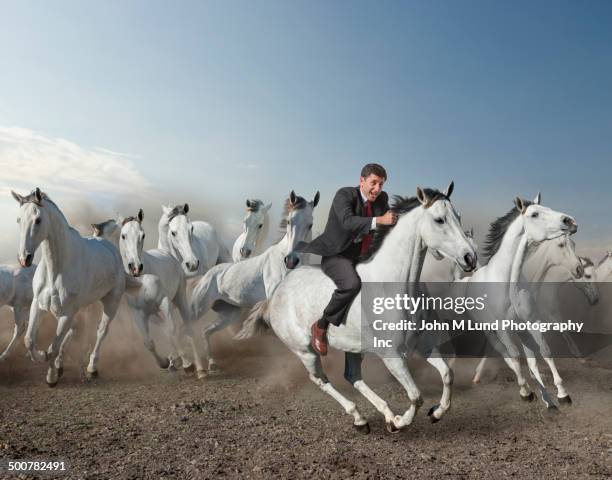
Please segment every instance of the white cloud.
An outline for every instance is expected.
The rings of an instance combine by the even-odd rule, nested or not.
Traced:
[[[101,148],[88,149],[66,139],[51,137],[28,129],[15,127],[0,127],[0,196],[12,189],[29,191],[34,187],[38,186],[52,196],[56,193],[105,195],[112,197],[127,194],[145,195],[151,191],[151,184],[135,167],[131,160],[134,156],[124,154]]]

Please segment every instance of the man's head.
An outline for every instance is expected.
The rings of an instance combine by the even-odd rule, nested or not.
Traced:
[[[374,202],[379,195],[386,180],[387,176],[385,169],[380,164],[371,163],[364,166],[361,172],[360,183],[360,187],[361,191],[369,202]]]

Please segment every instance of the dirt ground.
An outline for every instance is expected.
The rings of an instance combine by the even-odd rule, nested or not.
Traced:
[[[342,378],[343,356],[333,354],[323,362],[334,385],[353,400],[368,418],[372,432],[367,436],[352,429],[352,418],[308,380],[302,365],[272,336],[242,344],[223,342],[216,349],[225,374],[199,381],[181,372],[161,372],[146,353],[138,336],[128,328],[114,325],[108,344],[103,347],[98,380],[84,383],[75,352],[67,360],[65,374],[56,388],[50,390],[44,382],[45,367],[25,359],[22,347],[0,367],[0,459],[63,459],[70,467],[60,478],[122,479],[163,478],[469,478],[603,478],[612,476],[612,368],[579,365],[574,359],[559,360],[560,369],[574,404],[549,414],[541,401],[522,402],[509,370],[492,360],[481,385],[472,387],[469,374],[476,360],[459,360],[452,408],[438,424],[431,424],[426,414],[441,394],[441,381],[434,370],[419,359],[410,364],[425,401],[413,424],[397,434],[387,433],[382,416]],[[364,377],[398,415],[408,408],[407,396],[375,357],[365,360]],[[113,341],[122,336],[124,347],[112,349]]]

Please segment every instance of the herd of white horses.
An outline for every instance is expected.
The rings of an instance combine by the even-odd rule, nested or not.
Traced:
[[[320,317],[335,287],[331,279],[294,249],[298,242],[311,240],[314,210],[320,200],[318,191],[311,202],[291,192],[283,208],[280,240],[260,252],[269,225],[268,206],[259,200],[247,200],[243,231],[229,252],[214,227],[207,222],[190,220],[188,204],[162,208],[156,249],[144,250],[143,212],[92,224],[93,234],[85,237],[72,227],[55,203],[38,188],[24,196],[11,192],[19,204],[19,267],[0,266],[0,304],[12,307],[15,323],[12,338],[0,356],[5,361],[22,336],[30,359],[48,364],[46,382],[54,387],[63,373],[64,350],[73,336],[76,313],[98,300],[104,307],[86,369],[87,378],[96,377],[101,347],[124,294],[146,346],[161,369],[181,367],[201,378],[220,369],[211,354],[210,338],[213,333],[244,320],[236,339],[246,339],[268,327],[303,363],[312,381],[340,404],[360,431],[370,431],[366,420],[353,402],[334,388],[325,375],[320,358],[310,347],[310,325]],[[453,261],[448,280],[464,283],[467,295],[475,282],[505,282],[509,290],[494,302],[478,320],[484,322],[499,318],[514,318],[524,321],[547,321],[559,314],[553,307],[546,310],[544,319],[535,307],[540,295],[551,295],[549,289],[541,292],[521,287],[526,282],[544,282],[552,268],[564,272],[564,278],[582,291],[591,305],[598,301],[597,281],[612,280],[612,251],[597,264],[577,254],[571,236],[578,228],[572,216],[541,205],[539,193],[532,202],[517,197],[513,209],[490,225],[484,256],[487,261],[473,265],[477,250],[472,231],[465,231],[450,198],[454,187],[452,182],[444,192],[419,187],[415,197],[396,197],[392,206],[399,216],[395,226],[376,230],[373,254],[356,267],[363,282],[406,282],[406,286],[418,284],[428,250],[437,261],[445,258]],[[347,379],[384,417],[389,431],[394,432],[410,425],[422,403],[421,394],[410,372],[407,358],[416,349],[417,332],[398,332],[397,355],[381,357],[385,366],[406,391],[411,404],[400,416],[361,379],[360,362],[366,350],[361,341],[361,300],[358,294],[343,325],[329,328],[328,345],[347,353]],[[559,403],[572,403],[543,334],[530,330],[530,341],[519,340],[503,330],[489,333],[488,341],[515,373],[521,398],[533,401],[534,395],[521,369],[520,348],[525,352],[529,371],[547,408],[556,408],[544,385],[536,359],[536,352],[551,370]],[[440,374],[444,388],[440,401],[428,412],[433,422],[439,420],[451,406],[452,362],[432,353],[426,359]],[[43,311],[50,313],[58,320],[54,338],[46,351],[37,348],[37,335]],[[170,354],[160,354],[151,335],[150,318],[160,317]],[[214,320],[204,323],[204,352],[199,352],[194,335],[197,322],[212,308]],[[480,381],[484,360],[479,365],[473,382]],[[546,304],[555,306],[559,299],[549,298]],[[38,265],[33,264],[36,251],[40,251]]]

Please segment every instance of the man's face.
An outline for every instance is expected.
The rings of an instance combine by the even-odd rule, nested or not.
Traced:
[[[374,202],[379,195],[382,190],[383,186],[385,182],[385,178],[378,176],[374,174],[371,174],[367,177],[360,177],[360,188],[363,193],[369,202]]]

